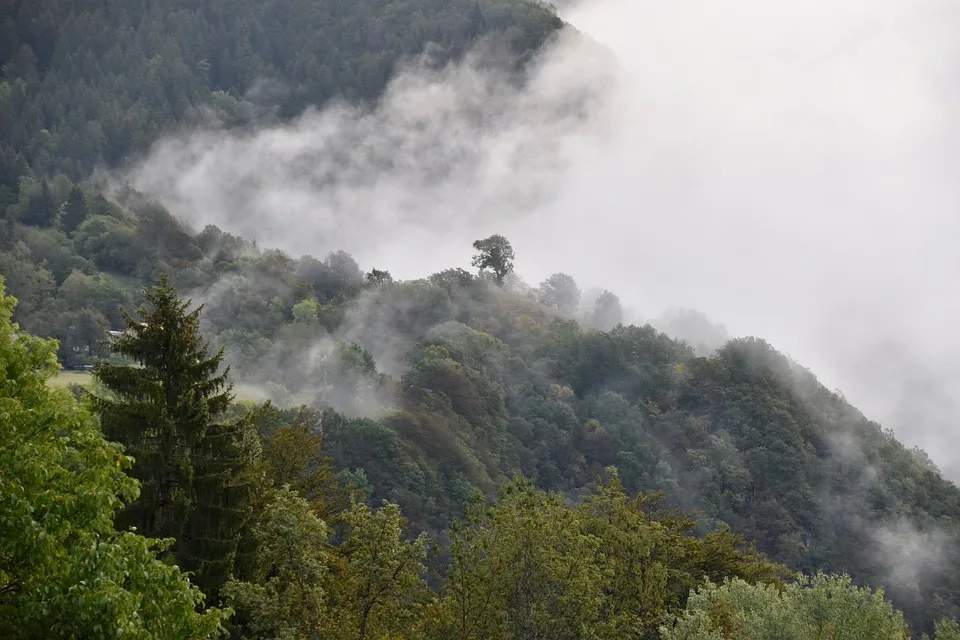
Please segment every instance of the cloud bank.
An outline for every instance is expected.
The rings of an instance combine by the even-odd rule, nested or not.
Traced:
[[[161,141],[130,177],[137,188],[159,195],[174,211],[198,226],[212,223],[297,255],[345,248],[365,267],[389,268],[397,277],[414,277],[469,262],[471,240],[496,232],[512,239],[519,273],[533,283],[558,270],[572,274],[584,288],[604,287],[617,293],[638,319],[659,317],[668,307],[694,307],[725,326],[731,335],[760,335],[814,371],[875,419],[895,429],[907,443],[923,446],[951,478],[960,478],[960,298],[953,294],[960,266],[960,182],[954,178],[960,157],[959,4],[941,0],[816,0],[770,3],[753,0],[710,1],[586,0],[563,11],[588,41],[567,33],[548,48],[522,88],[471,62],[436,72],[415,64],[397,76],[380,105],[368,111],[338,104],[303,116],[289,125],[230,135],[211,129]],[[589,44],[589,38],[603,45],[611,56]]]

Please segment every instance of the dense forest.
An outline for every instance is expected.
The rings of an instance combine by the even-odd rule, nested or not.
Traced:
[[[116,165],[132,153],[145,150],[162,133],[178,126],[213,120],[236,126],[290,116],[334,98],[371,101],[382,91],[397,64],[430,48],[437,64],[461,55],[480,40],[496,40],[514,64],[519,64],[563,23],[545,3],[529,0],[361,0],[318,2],[307,0],[203,0],[199,2],[136,0],[5,0],[0,5],[0,207],[17,200],[19,176],[30,175],[40,180],[60,173],[74,180],[86,179],[96,167]]]
[[[474,46],[495,46],[518,72],[561,22],[549,5],[525,0],[212,1],[8,0],[0,3],[0,279],[0,557],[0,632],[10,638],[547,638],[960,638],[960,493],[920,450],[910,450],[760,338],[728,340],[708,325],[690,334],[715,334],[711,344],[678,340],[648,326],[627,326],[614,292],[587,295],[562,271],[531,287],[514,272],[510,240],[496,234],[473,244],[473,271],[453,268],[416,280],[394,281],[385,265],[360,265],[347,253],[293,257],[215,228],[190,229],[155,201],[128,188],[104,192],[90,178],[97,169],[116,167],[167,132],[204,121],[238,128],[283,119],[334,98],[374,101],[402,59],[432,47],[439,61],[455,59]],[[705,322],[691,314],[675,319],[675,328]]]

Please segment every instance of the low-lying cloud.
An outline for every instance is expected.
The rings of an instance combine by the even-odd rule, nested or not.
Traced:
[[[960,432],[955,423],[960,387],[960,298],[952,295],[958,272],[960,130],[958,81],[960,5],[944,0],[809,0],[805,2],[587,0],[565,11],[564,17],[616,59],[571,32],[549,47],[521,89],[485,66],[469,62],[437,71],[414,64],[398,75],[381,104],[370,110],[336,104],[287,124],[238,134],[208,129],[161,141],[130,177],[137,187],[155,193],[195,226],[211,223],[298,255],[344,248],[365,267],[389,268],[397,277],[414,277],[469,262],[471,240],[496,232],[512,239],[520,273],[532,283],[560,270],[575,276],[583,288],[610,288],[638,318],[655,318],[671,306],[700,309],[735,335],[758,334],[810,368],[872,417],[894,428],[907,443],[924,446],[952,478],[960,478]]]

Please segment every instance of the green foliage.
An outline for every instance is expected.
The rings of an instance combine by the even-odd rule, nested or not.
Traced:
[[[31,251],[22,241],[18,241],[10,250],[0,252],[0,272],[4,277],[11,293],[19,302],[13,318],[32,331],[40,324],[37,320],[45,303],[54,296],[56,289],[56,282],[51,271],[32,261]]]
[[[239,127],[259,118],[267,121],[298,114],[309,105],[321,105],[336,97],[368,102],[378,97],[401,59],[422,53],[430,42],[439,63],[458,57],[480,38],[505,39],[516,57],[535,49],[563,24],[548,5],[520,0],[455,0],[439,3],[432,0],[365,0],[347,3],[318,3],[305,0],[235,1],[227,8],[212,0],[186,5],[180,2],[81,4],[60,0],[37,0],[11,5],[0,23],[0,115],[4,124],[0,141],[0,188],[17,191],[17,179],[30,171],[40,175],[66,174],[75,180],[86,178],[99,164],[113,166],[133,153],[145,150],[160,134],[193,121],[201,113]],[[51,203],[40,194],[24,212],[24,223],[50,226],[62,201]]]
[[[318,316],[319,306],[316,300],[312,299],[308,299],[300,302],[292,307],[292,312],[295,322],[306,325],[316,325],[318,322]]]
[[[431,614],[431,631],[435,637],[452,638],[657,638],[659,626],[684,607],[690,590],[706,579],[740,576],[752,583],[778,583],[782,569],[741,548],[742,541],[727,534],[699,539],[691,535],[694,522],[655,511],[644,496],[628,497],[614,475],[612,483],[602,485],[577,508],[566,505],[561,495],[536,490],[531,482],[519,479],[502,486],[497,504],[490,506],[478,495],[467,509],[465,520],[454,524],[451,532],[450,567],[440,603]]]
[[[601,616],[603,632],[610,638],[639,635],[653,639],[667,614],[682,609],[691,590],[704,581],[736,577],[754,584],[777,584],[785,575],[784,568],[767,561],[752,548],[745,548],[743,539],[726,531],[714,532],[704,537],[693,536],[697,524],[693,519],[658,509],[659,496],[627,495],[614,468],[609,483],[599,482],[596,492],[586,500],[581,508],[589,530],[600,539],[604,555],[599,561],[605,569],[604,604]]]
[[[74,232],[84,221],[89,214],[85,196],[79,186],[74,186],[71,190],[68,199],[63,205],[61,213],[61,226],[62,230],[68,233]]]
[[[809,579],[804,578],[783,588],[767,585],[751,585],[739,579],[730,580],[721,585],[709,583],[691,595],[686,610],[676,623],[663,628],[663,640],[702,640],[726,638],[733,640],[827,640],[837,638],[849,638],[853,640],[907,640],[911,636],[901,614],[885,600],[883,592],[854,586],[849,577],[818,574]]]
[[[337,519],[339,545],[328,543],[328,527],[313,511],[307,502],[287,488],[275,493],[255,531],[257,543],[256,571],[249,581],[230,581],[223,590],[227,598],[248,621],[242,631],[253,637],[289,638],[320,637],[347,640],[414,637],[429,592],[421,576],[423,572],[424,540],[407,541],[404,537],[403,522],[396,504],[385,504],[376,511],[359,502]]]
[[[125,511],[122,522],[152,536],[177,539],[173,551],[184,566],[197,573],[197,580],[207,593],[214,593],[230,573],[242,529],[250,516],[248,500],[259,484],[254,463],[259,453],[259,442],[247,415],[233,422],[221,421],[233,398],[226,371],[219,372],[222,352],[210,357],[199,333],[199,308],[188,312],[189,301],[183,301],[166,278],[161,278],[157,286],[144,292],[145,303],[138,311],[140,320],[126,314],[127,330],[111,344],[111,352],[133,360],[138,366],[97,363],[94,373],[105,391],[93,398],[107,436],[123,444],[136,460],[132,473],[144,484],[140,498]]]
[[[346,470],[372,499],[396,501],[416,526],[439,534],[475,488],[487,492],[515,472],[534,477],[540,488],[581,496],[608,465],[616,465],[629,492],[665,491],[667,504],[700,512],[699,534],[732,529],[793,570],[846,572],[865,584],[883,585],[917,630],[932,633],[935,620],[960,614],[958,557],[946,551],[941,562],[895,572],[875,558],[895,557],[900,531],[941,541],[948,550],[960,536],[960,493],[925,462],[759,340],[735,341],[706,359],[649,327],[621,326],[606,332],[583,329],[573,320],[559,320],[539,302],[459,270],[444,271],[424,281],[363,284],[359,267],[345,254],[295,260],[209,227],[191,239],[167,228],[167,216],[137,205],[154,222],[141,223],[137,214],[87,195],[89,215],[70,239],[59,230],[12,225],[0,267],[24,302],[16,313],[26,329],[61,339],[60,358],[64,364],[85,364],[103,356],[103,332],[123,319],[118,308],[136,302],[137,273],[188,263],[191,282],[200,282],[205,306],[195,325],[215,344],[226,348],[224,360],[244,389],[287,405],[308,403],[321,410],[324,446],[337,474]],[[210,476],[225,479],[231,465],[247,466],[257,445],[245,427],[220,433],[213,453],[227,465]],[[170,246],[147,260],[135,250],[147,228],[165,229]],[[101,274],[89,259],[126,268],[122,274]],[[236,535],[221,537],[221,552],[230,558]],[[69,195],[72,187],[51,183],[51,190]],[[311,503],[322,504],[317,492],[303,488]],[[225,557],[219,572],[221,581],[230,563]],[[172,534],[188,545],[186,530]],[[244,479],[237,492],[253,491]]]
[[[960,640],[960,627],[956,620],[948,619],[942,619],[935,625],[935,640]]]
[[[58,291],[59,295],[70,309],[78,311],[85,309],[93,310],[103,315],[112,327],[120,328],[125,324],[121,309],[130,304],[130,296],[120,287],[103,274],[87,275],[75,269],[61,284]],[[103,332],[99,337],[103,339]]]
[[[27,179],[21,182],[21,194],[18,202],[19,206],[13,209],[13,216],[20,222],[27,225],[42,227],[51,227],[56,220],[60,203],[55,198],[47,181],[43,180],[38,182]]]
[[[760,340],[739,340],[717,349],[726,338],[695,320],[688,334],[696,351],[647,327],[624,326],[620,300],[609,290],[586,302],[578,323],[554,317],[577,315],[580,292],[570,276],[556,273],[531,292],[512,275],[513,249],[501,235],[477,241],[474,265],[492,278],[452,268],[421,281],[399,282],[379,268],[365,274],[346,252],[295,259],[209,226],[195,235],[161,207],[126,189],[109,200],[84,180],[96,166],[119,164],[166,132],[209,116],[230,127],[274,123],[338,96],[365,103],[377,98],[398,61],[434,43],[438,64],[457,57],[479,40],[508,42],[510,64],[525,60],[561,23],[548,4],[524,0],[360,0],[343,4],[300,0],[173,2],[84,3],[40,0],[14,3],[0,22],[0,272],[19,301],[14,318],[25,331],[58,338],[61,363],[82,366],[105,356],[139,359],[141,368],[101,366],[103,426],[137,457],[133,473],[144,480],[141,500],[121,512],[121,526],[137,519],[143,532],[177,536],[172,555],[210,591],[234,567],[236,579],[258,585],[258,543],[247,522],[267,501],[266,485],[299,491],[330,532],[347,531],[336,519],[349,505],[344,483],[373,499],[395,501],[416,527],[440,534],[476,488],[488,494],[515,472],[530,476],[550,497],[530,493],[529,503],[572,524],[570,535],[551,529],[543,514],[530,513],[521,531],[480,515],[472,540],[488,540],[490,526],[531,540],[545,583],[556,584],[557,563],[569,561],[578,579],[565,587],[585,596],[582,609],[564,607],[564,591],[513,585],[538,599],[540,610],[521,631],[552,629],[552,615],[563,616],[583,635],[649,636],[666,611],[676,611],[703,578],[767,582],[773,573],[730,529],[793,570],[847,572],[860,584],[883,585],[917,631],[934,632],[935,621],[960,616],[960,492],[931,465]],[[193,338],[165,343],[163,323],[133,324],[119,346],[141,340],[144,347],[111,354],[101,344],[106,331],[127,325],[119,309],[141,302],[138,288],[165,273],[206,301],[202,315],[184,313],[183,330]],[[311,410],[229,414],[225,364],[250,396],[272,398],[288,406],[311,403]],[[292,593],[276,585],[269,600],[246,598],[246,620],[267,620],[270,607],[290,607]],[[349,584],[366,570],[335,547],[323,549],[331,571]],[[665,505],[698,511],[701,521],[651,511],[657,501],[626,496],[663,490]],[[914,561],[901,558],[899,540],[936,542],[934,551]],[[412,619],[392,628],[376,616],[382,632],[420,636],[418,606]],[[440,603],[425,617],[449,630],[451,605]],[[586,565],[568,549],[588,550],[599,539],[600,549]],[[343,596],[323,585],[325,616]],[[616,482],[593,484],[610,464],[620,469]],[[180,365],[149,359],[180,347]],[[226,351],[209,357],[199,333]],[[356,611],[339,628],[359,631]],[[559,497],[585,503],[569,514]],[[283,526],[309,528],[302,513]],[[943,621],[935,632],[949,638],[953,627]],[[482,587],[482,562],[470,579]]]
[[[280,640],[293,640],[318,636],[330,628],[327,589],[331,583],[327,525],[310,508],[306,501],[287,487],[275,492],[254,530],[256,543],[255,568],[251,578],[245,581],[232,580],[223,587],[224,598],[247,620],[243,630],[244,637],[273,638]]]
[[[538,290],[537,295],[540,302],[564,315],[572,315],[578,310],[581,297],[581,292],[575,281],[571,276],[561,273],[555,273],[541,283]]]
[[[147,539],[136,533],[114,531],[113,520],[116,512],[138,495],[138,484],[123,473],[130,463],[117,446],[104,441],[94,420],[68,392],[51,388],[46,381],[56,373],[56,344],[22,333],[11,321],[14,299],[3,296],[0,278],[0,423],[4,434],[0,446],[0,635],[5,638],[95,638],[116,637],[149,639],[216,638],[224,613],[212,608],[198,613],[204,597],[178,570],[157,558],[169,541]]]
[[[529,482],[507,484],[501,491],[499,503],[490,509],[480,498],[468,509],[465,521],[452,530],[450,577],[445,587],[437,637],[456,638],[574,638],[595,637],[589,630],[602,605],[602,571],[595,561],[602,540],[590,534],[576,513],[565,507],[561,496],[536,491]]]
[[[500,235],[494,235],[484,239],[475,241],[473,245],[477,252],[472,261],[472,265],[482,272],[488,269],[492,271],[496,282],[502,285],[505,277],[513,271],[513,262],[515,255],[512,247],[507,239]]]
[[[342,639],[389,638],[416,631],[422,611],[421,605],[429,598],[429,592],[423,579],[426,538],[422,535],[411,541],[406,540],[405,523],[396,504],[385,503],[375,511],[359,501],[339,519],[347,529],[347,538],[337,548],[338,567],[335,573],[334,612],[332,637]]]
[[[311,509],[322,519],[327,520],[339,514],[349,506],[349,492],[340,487],[332,460],[322,449],[322,436],[317,433],[320,420],[319,415],[303,406],[294,412],[278,410],[271,405],[265,405],[256,414],[263,450],[263,461],[266,466],[268,479],[276,489],[289,487],[310,502]]]
[[[74,233],[74,242],[77,252],[91,260],[102,270],[126,273],[133,271],[136,264],[133,252],[135,229],[129,222],[104,215],[95,215],[86,219]]]

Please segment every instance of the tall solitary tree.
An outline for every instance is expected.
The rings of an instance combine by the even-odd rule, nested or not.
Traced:
[[[138,309],[139,320],[124,312],[128,330],[111,344],[111,352],[135,361],[135,365],[97,363],[94,373],[106,391],[94,397],[106,437],[122,444],[135,460],[131,474],[142,482],[141,497],[127,509],[117,524],[135,526],[142,535],[177,539],[172,551],[183,568],[196,572],[196,583],[209,595],[215,594],[231,571],[240,535],[250,516],[250,501],[258,487],[259,442],[249,417],[226,421],[226,413],[233,397],[227,369],[221,371],[222,349],[211,357],[198,329],[201,306],[189,312],[190,302],[182,300],[173,286],[164,275],[153,289],[143,291],[146,303]]]
[[[489,269],[493,272],[496,282],[502,285],[504,279],[513,269],[514,251],[509,241],[504,237],[497,234],[484,239],[475,241],[472,246],[479,252],[472,258],[472,265],[482,271]]]

